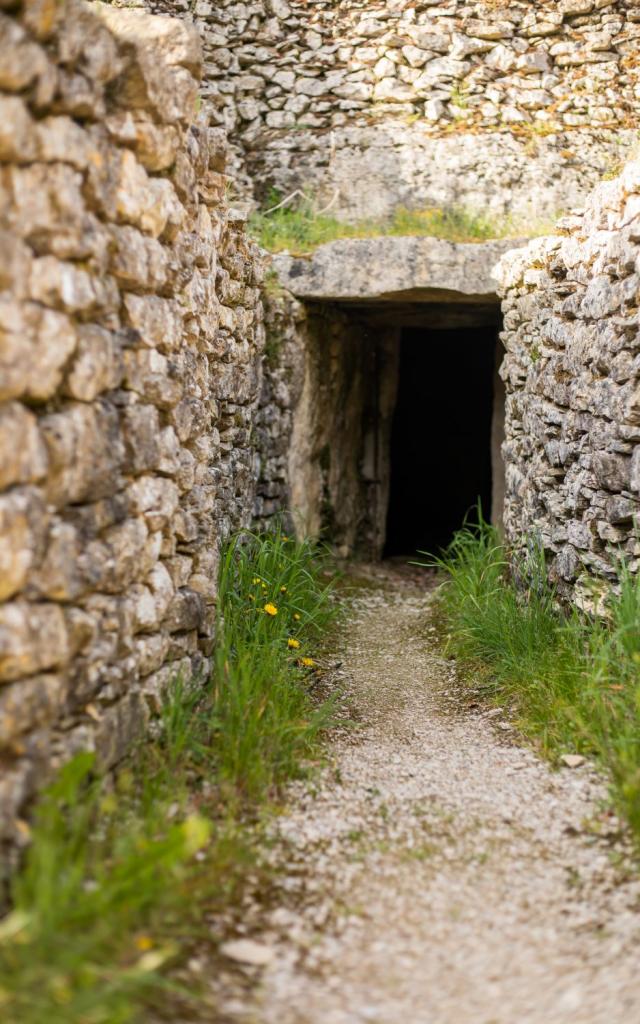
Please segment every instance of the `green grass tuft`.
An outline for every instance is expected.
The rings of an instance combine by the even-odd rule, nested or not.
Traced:
[[[604,618],[593,618],[574,608],[570,613],[562,611],[547,578],[542,549],[533,542],[527,551],[509,558],[494,529],[480,520],[480,526],[461,529],[443,555],[431,561],[446,577],[438,597],[448,630],[447,649],[473,670],[490,675],[498,699],[513,706],[520,728],[537,742],[546,755],[556,760],[564,753],[579,752],[595,760],[610,775],[613,800],[640,842],[640,579],[621,564],[621,591],[609,595]]]
[[[315,704],[309,696],[309,681],[316,666],[315,649],[337,613],[325,561],[312,543],[293,541],[279,530],[269,535],[244,534],[229,546],[222,566],[219,598],[224,611],[223,641],[218,647],[214,697],[217,757],[221,778],[230,781],[235,789],[256,797],[295,775],[317,747],[318,738],[332,717],[332,702]]]
[[[67,764],[37,805],[23,869],[12,879],[10,912],[0,921],[0,1019],[17,1024],[124,1024],[148,1019],[148,1009],[178,992],[166,971],[186,958],[191,943],[197,940],[201,952],[211,940],[211,920],[218,911],[237,904],[248,875],[261,875],[261,815],[282,784],[305,771],[307,763],[319,756],[321,733],[333,716],[333,705],[313,697],[318,645],[336,612],[325,558],[311,544],[290,541],[279,528],[264,536],[246,535],[231,542],[223,557],[219,593],[219,641],[212,679],[188,682],[176,678],[166,694],[154,738],[145,740],[113,778],[100,776],[92,754],[80,754]],[[180,1005],[197,1005],[197,994],[179,991]],[[278,609],[275,616],[263,610],[271,603]]]
[[[263,248],[271,252],[289,250],[295,253],[307,253],[327,242],[348,238],[369,238],[383,236],[430,236],[456,242],[478,242],[502,238],[532,237],[552,230],[552,223],[518,220],[508,217],[497,217],[459,207],[443,209],[431,208],[416,210],[401,207],[386,221],[365,220],[353,223],[348,223],[326,213],[317,213],[311,200],[307,199],[294,206],[283,206],[278,209],[271,209],[278,203],[279,195],[272,194],[265,210],[254,213],[249,222],[249,230]]]

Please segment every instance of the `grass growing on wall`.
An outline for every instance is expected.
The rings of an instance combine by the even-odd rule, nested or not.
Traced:
[[[32,837],[23,868],[12,881],[11,909],[0,922],[0,1020],[21,1024],[117,1024],[145,1020],[150,1006],[166,998],[174,986],[166,977],[167,968],[182,961],[194,936],[203,947],[212,940],[205,919],[238,899],[247,876],[260,871],[261,815],[281,784],[303,772],[319,753],[321,733],[332,717],[332,704],[312,698],[316,650],[337,609],[321,556],[310,544],[292,542],[279,530],[265,536],[249,536],[233,541],[226,550],[219,583],[220,633],[215,670],[207,684],[174,682],[165,699],[155,738],[144,743],[111,780],[97,774],[92,754],[81,754],[69,763],[39,802],[33,819]]]
[[[448,633],[447,650],[493,683],[496,697],[513,708],[518,726],[538,743],[547,755],[556,760],[563,754],[578,752],[596,761],[609,773],[614,801],[640,842],[640,579],[621,566],[621,593],[609,597],[605,617],[595,619],[575,609],[568,615],[560,610],[552,587],[548,584],[542,552],[534,545],[511,566],[494,529],[485,523],[459,531],[443,556],[433,561],[446,577],[438,597]]]
[[[318,213],[310,199],[299,202],[296,207],[287,205],[274,209],[279,199],[277,194],[271,196],[266,209],[251,215],[249,229],[261,246],[271,252],[287,250],[300,253],[309,252],[325,243],[346,238],[369,238],[383,236],[428,236],[456,242],[478,242],[507,237],[528,237],[548,231],[551,225],[519,221],[504,217],[498,218],[460,207],[442,209],[430,208],[415,211],[400,206],[388,221],[365,220],[353,223],[344,222],[327,213]]]

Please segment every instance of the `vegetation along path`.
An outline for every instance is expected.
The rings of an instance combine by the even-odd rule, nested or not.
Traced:
[[[519,741],[505,717],[457,679],[455,666],[439,654],[430,609],[431,595],[404,571],[370,569],[367,584],[357,591],[344,641],[342,668],[362,725],[336,739],[333,762],[319,779],[294,785],[291,804],[278,822],[275,854],[281,870],[275,902],[260,930],[225,946],[244,974],[260,980],[252,995],[227,999],[225,1018],[269,1024],[400,1024],[620,1024],[640,1020],[640,886],[636,871],[627,871],[616,820],[606,808],[606,789],[587,763],[554,771]]]

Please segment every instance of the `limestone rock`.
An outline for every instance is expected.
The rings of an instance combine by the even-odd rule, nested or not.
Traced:
[[[91,172],[90,181],[93,198],[105,215],[112,221],[134,225],[154,238],[160,237],[169,223],[176,230],[184,218],[184,211],[169,180],[150,177],[130,150],[110,151]]]
[[[77,749],[95,749],[106,767],[116,762],[145,727],[170,678],[207,669],[201,648],[211,646],[217,578],[216,549],[222,538],[249,521],[255,490],[253,422],[259,389],[263,339],[259,250],[244,235],[244,220],[228,208],[225,192],[226,135],[209,110],[195,109],[202,56],[198,32],[177,20],[72,0],[0,5],[0,535],[0,745],[16,762],[16,771],[3,774],[0,831],[3,837],[34,785],[46,782],[55,752],[58,763]],[[264,88],[265,75],[246,72],[247,86]],[[221,307],[216,281],[220,269],[227,306]],[[245,95],[261,115],[263,101],[250,90]],[[331,88],[344,80],[338,72],[325,76]]]
[[[146,236],[132,227],[115,227],[111,229],[114,243],[111,258],[110,268],[115,278],[124,289],[156,290],[161,288],[167,279],[168,255],[163,246],[155,239]]]
[[[39,492],[35,488],[12,489],[0,497],[0,601],[4,601],[23,589],[29,578],[29,571],[41,552],[47,520],[44,504]]]
[[[31,41],[23,28],[9,16],[0,11],[0,51],[4,55],[0,71],[0,89],[10,92],[19,92],[32,84],[35,79],[46,74],[48,67],[48,61],[44,51],[37,42]]]
[[[220,949],[223,955],[234,961],[253,966],[265,966],[273,961],[276,951],[271,947],[249,939],[240,939],[223,943]]]
[[[180,122],[188,123],[193,115],[198,89],[197,79],[201,73],[202,57],[199,37],[195,29],[176,19],[163,18],[151,19],[143,12],[122,10],[103,5],[99,9],[100,16],[117,38],[128,44],[126,61],[118,83],[118,93],[120,104],[131,109],[151,110],[164,123]]]
[[[499,257],[518,243],[511,240],[483,243],[455,243],[427,237],[395,237],[385,236],[368,239],[349,239],[328,243],[317,248],[309,258],[297,258],[283,253],[274,257],[273,264],[283,286],[300,298],[329,301],[343,298],[411,301],[412,297],[426,297],[432,301],[440,301],[447,293],[479,298],[489,298],[494,292],[495,286],[490,275]]]
[[[64,315],[31,303],[21,303],[0,300],[0,367],[2,371],[2,380],[0,384],[0,399],[25,396],[37,400],[47,399],[54,394],[62,378],[64,365],[76,346],[76,332],[69,318]]]
[[[31,604],[23,602],[10,602],[0,606],[0,682],[6,682],[64,665],[68,656],[67,630],[62,610],[57,604]]]
[[[0,96],[0,160],[20,163],[32,160],[35,156],[38,148],[36,126],[24,102],[20,98],[12,96]]]
[[[47,163],[68,163],[78,170],[85,170],[91,161],[98,158],[98,148],[91,137],[74,120],[66,116],[51,116],[37,122],[38,158]]]
[[[14,752],[19,746],[19,740],[22,735],[54,720],[62,705],[65,691],[65,681],[63,675],[49,674],[40,675],[0,688],[0,750],[11,746]]]
[[[560,222],[565,235],[541,239],[504,256],[497,270],[507,309],[503,338],[508,351],[501,371],[507,387],[507,407],[505,455],[507,474],[505,521],[507,536],[517,544],[533,531],[544,536],[550,571],[563,598],[601,615],[608,590],[619,583],[620,551],[635,544],[633,524],[638,513],[638,464],[636,443],[640,438],[640,406],[635,353],[635,305],[639,282],[634,271],[638,254],[629,250],[624,225],[627,203],[633,219],[633,196],[638,178],[638,164],[630,164],[618,178],[600,185],[581,214]]]
[[[48,465],[47,454],[35,415],[18,402],[0,403],[0,488],[4,489],[14,484],[23,484],[39,481],[44,477]],[[20,438],[20,444],[16,445],[16,438]]]
[[[69,262],[63,262],[52,256],[45,256],[33,261],[29,283],[30,295],[33,299],[45,305],[71,314],[78,313],[85,314],[111,312],[117,307],[117,296],[111,279],[94,277],[85,270]]]
[[[64,390],[70,397],[87,402],[93,401],[102,392],[119,386],[123,373],[121,346],[118,336],[96,325],[86,324],[78,328],[78,340],[76,353],[67,375]]]
[[[251,177],[286,194],[307,188],[340,219],[386,219],[398,208],[448,205],[529,222],[580,202],[634,139],[633,13],[626,3],[543,3],[491,12],[470,3],[372,6],[269,1],[265,5],[203,0],[189,7],[153,0],[153,8],[185,17],[154,19],[142,11],[67,2],[5,3],[0,14],[0,160],[0,289],[11,294],[0,332],[0,567],[3,571],[2,640],[7,699],[0,712],[1,742],[24,744],[23,763],[4,802],[12,815],[28,791],[36,755],[45,767],[52,740],[60,753],[91,745],[111,765],[145,725],[172,674],[197,672],[213,638],[217,545],[254,515],[264,519],[291,503],[289,437],[302,460],[327,441],[308,397],[315,380],[303,353],[308,345],[349,441],[359,428],[329,359],[346,326],[315,349],[315,321],[290,297],[268,303],[269,344],[265,368],[260,259],[243,232]],[[513,258],[504,275],[510,430],[507,446],[509,527],[522,536],[542,527],[552,566],[567,596],[587,572],[616,582],[606,544],[630,545],[638,492],[634,448],[640,444],[640,402],[634,362],[638,172],[601,188],[585,219],[563,225],[557,237]],[[375,304],[456,298],[457,317],[494,295],[490,266],[509,243],[457,247],[427,239],[381,239],[319,252],[308,262],[281,255],[284,278],[303,296],[343,300],[351,295]],[[310,511],[337,483],[298,468],[294,476]],[[231,211],[225,198],[227,165],[243,193]],[[339,543],[351,544],[348,522],[337,520]],[[613,125],[611,135],[590,130],[591,120]],[[95,719],[83,710],[91,700],[98,710]]]
[[[74,503],[89,499],[93,500],[108,495],[112,490],[123,455],[123,447],[119,432],[117,412],[106,404],[89,404],[70,402],[63,411],[45,416],[40,423],[48,454],[49,472],[46,487],[48,499],[55,504]]]

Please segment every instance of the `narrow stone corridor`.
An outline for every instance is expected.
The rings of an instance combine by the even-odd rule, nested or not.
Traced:
[[[563,1024],[627,1024],[640,1018],[640,983],[636,958],[640,936],[640,881],[624,874],[625,850],[617,835],[618,823],[605,806],[606,790],[588,765],[553,771],[520,741],[505,716],[456,679],[455,667],[438,653],[425,583],[382,563],[357,582],[350,620],[343,633],[342,672],[361,721],[336,739],[330,763],[319,777],[292,787],[290,804],[276,825],[277,897],[260,934],[247,935],[253,966],[240,967],[257,985],[250,999],[231,997],[221,1008],[225,1019],[260,1024]]]

